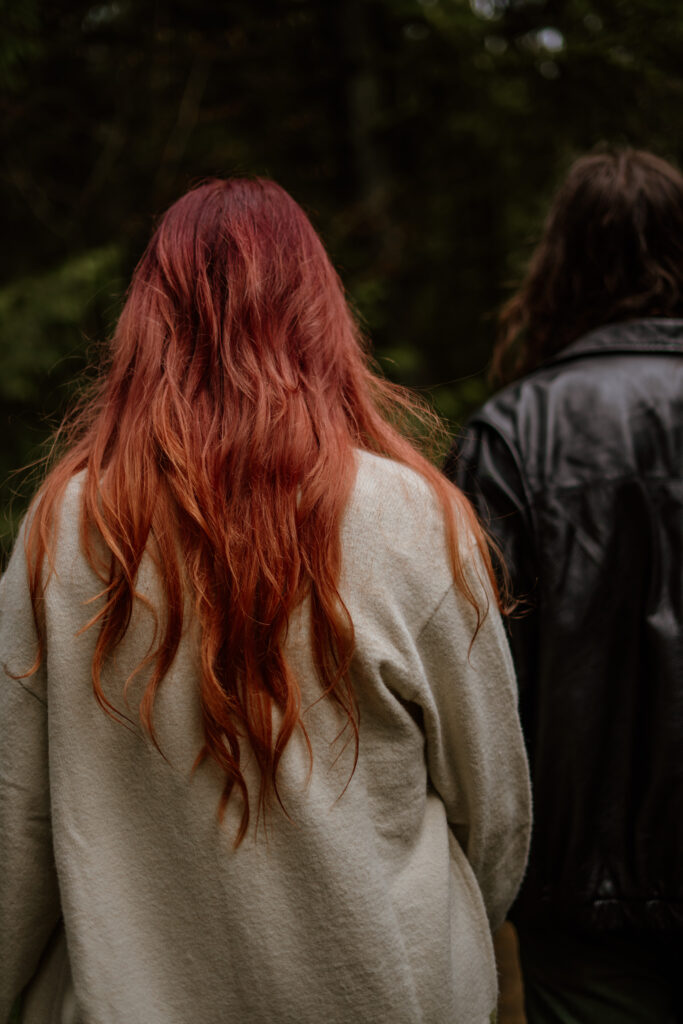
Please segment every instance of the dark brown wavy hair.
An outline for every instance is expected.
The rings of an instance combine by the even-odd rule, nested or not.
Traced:
[[[323,695],[338,705],[358,749],[358,710],[349,672],[354,645],[353,625],[338,592],[341,564],[340,524],[354,482],[357,450],[369,451],[402,462],[426,480],[442,510],[453,579],[482,622],[487,609],[470,584],[460,539],[462,531],[475,539],[493,590],[497,594],[486,539],[467,500],[418,449],[409,436],[418,425],[426,435],[437,418],[413,394],[379,377],[374,371],[340,281],[311,222],[294,200],[273,181],[210,181],[179,199],[164,215],[135,272],[112,342],[111,364],[67,431],[67,449],[35,497],[26,538],[32,600],[41,643],[34,672],[46,650],[40,624],[44,592],[54,561],[55,527],[66,485],[82,473],[81,532],[83,550],[103,587],[88,628],[98,631],[91,671],[94,696],[105,711],[117,718],[116,695],[104,693],[103,672],[144,598],[135,585],[143,556],[154,559],[162,593],[156,646],[135,672],[144,668],[147,682],[139,710],[140,722],[154,740],[153,705],[178,649],[188,611],[199,625],[203,746],[196,760],[213,759],[225,775],[220,814],[233,794],[242,798],[242,816],[237,842],[247,830],[250,802],[243,770],[244,742],[251,748],[262,777],[256,807],[265,813],[268,796],[278,797],[277,772],[284,749],[297,728],[306,736],[300,690],[283,650],[291,615],[308,598],[311,644]]]
[[[648,152],[625,149],[606,153],[586,155],[573,163],[551,206],[541,237],[521,286],[502,309],[492,363],[492,377],[504,383],[524,375],[583,334],[602,325],[642,317],[683,317],[683,177],[670,163]]]

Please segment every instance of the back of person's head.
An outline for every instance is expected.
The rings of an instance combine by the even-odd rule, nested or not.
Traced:
[[[401,460],[426,478],[443,508],[454,578],[473,605],[478,605],[465,579],[457,544],[454,505],[459,502],[491,573],[483,536],[467,504],[399,427],[429,423],[430,413],[410,395],[374,374],[341,285],[322,244],[304,212],[280,186],[266,180],[209,181],[182,197],[163,216],[134,274],[113,340],[110,366],[66,432],[67,448],[36,497],[26,538],[36,622],[45,584],[44,563],[52,564],[55,520],[66,485],[82,472],[82,543],[86,557],[102,580],[102,597],[89,627],[99,630],[92,667],[95,696],[105,711],[118,716],[115,699],[103,693],[102,672],[140,607],[135,580],[144,555],[151,554],[159,578],[158,645],[139,668],[147,682],[138,713],[153,740],[152,713],[155,695],[175,657],[183,633],[187,594],[198,627],[204,746],[197,761],[211,756],[226,773],[221,812],[235,789],[243,802],[240,840],[249,821],[249,798],[242,769],[246,741],[260,770],[259,812],[277,789],[277,768],[283,751],[295,728],[304,729],[299,689],[283,650],[291,614],[309,598],[313,656],[324,695],[335,702],[358,744],[358,711],[348,671],[353,650],[353,628],[337,590],[341,564],[341,520],[356,473],[355,448]]]
[[[492,366],[494,376],[503,381],[514,379],[529,371],[585,333],[602,325],[643,317],[683,317],[683,177],[670,163],[646,151],[626,149],[584,156],[574,162],[553,201],[542,234],[521,287],[502,310]]]

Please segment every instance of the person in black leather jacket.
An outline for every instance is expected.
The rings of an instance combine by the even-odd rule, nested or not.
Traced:
[[[474,415],[452,449],[445,470],[471,497],[500,548],[519,604],[508,620],[520,687],[520,705],[533,778],[535,818],[529,869],[511,916],[518,930],[528,1022],[664,1022],[682,1020],[683,912],[683,178],[670,164],[648,153],[628,150],[578,159],[558,192],[522,287],[502,311],[493,367],[508,384]]]

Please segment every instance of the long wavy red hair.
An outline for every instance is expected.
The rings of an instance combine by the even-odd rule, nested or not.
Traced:
[[[339,705],[352,732],[358,757],[358,709],[349,673],[354,630],[337,589],[341,565],[340,522],[355,477],[354,449],[366,449],[400,461],[424,476],[442,504],[454,579],[480,616],[484,615],[467,581],[457,541],[456,510],[476,537],[495,592],[486,540],[468,503],[415,446],[400,425],[429,424],[430,412],[409,393],[374,374],[338,277],[302,208],[281,188],[268,180],[214,180],[188,192],[165,213],[137,267],[113,338],[111,364],[69,427],[67,448],[36,496],[26,536],[31,591],[37,624],[53,558],[56,516],[68,481],[82,471],[81,541],[86,558],[103,581],[102,601],[88,628],[99,628],[91,670],[95,697],[107,713],[121,715],[102,689],[102,668],[123,637],[135,612],[137,574],[145,554],[154,560],[163,596],[158,645],[143,663],[150,674],[138,709],[141,723],[155,742],[152,711],[156,694],[177,653],[188,593],[200,629],[201,691],[204,743],[197,762],[213,757],[225,774],[220,815],[234,791],[242,795],[239,843],[249,823],[249,796],[241,765],[246,742],[260,769],[259,814],[277,789],[278,764],[294,729],[303,728],[300,690],[283,652],[291,612],[310,598],[310,636],[322,693]]]

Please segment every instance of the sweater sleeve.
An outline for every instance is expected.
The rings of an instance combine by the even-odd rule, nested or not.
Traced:
[[[37,640],[29,593],[23,540],[20,536],[7,570],[0,584],[0,810],[0,1021],[7,1021],[13,1003],[33,977],[60,916],[59,894],[52,845],[48,757],[48,722],[45,662],[30,676],[15,678],[31,668],[37,653]]]
[[[452,832],[465,854],[480,886],[492,930],[501,923],[520,886],[527,859],[531,819],[531,801],[528,768],[518,715],[514,672],[501,619],[491,596],[488,611],[474,641],[475,613],[457,588],[452,586],[422,631],[417,642],[426,684],[421,699],[426,738],[427,765],[431,782],[443,801]]]

